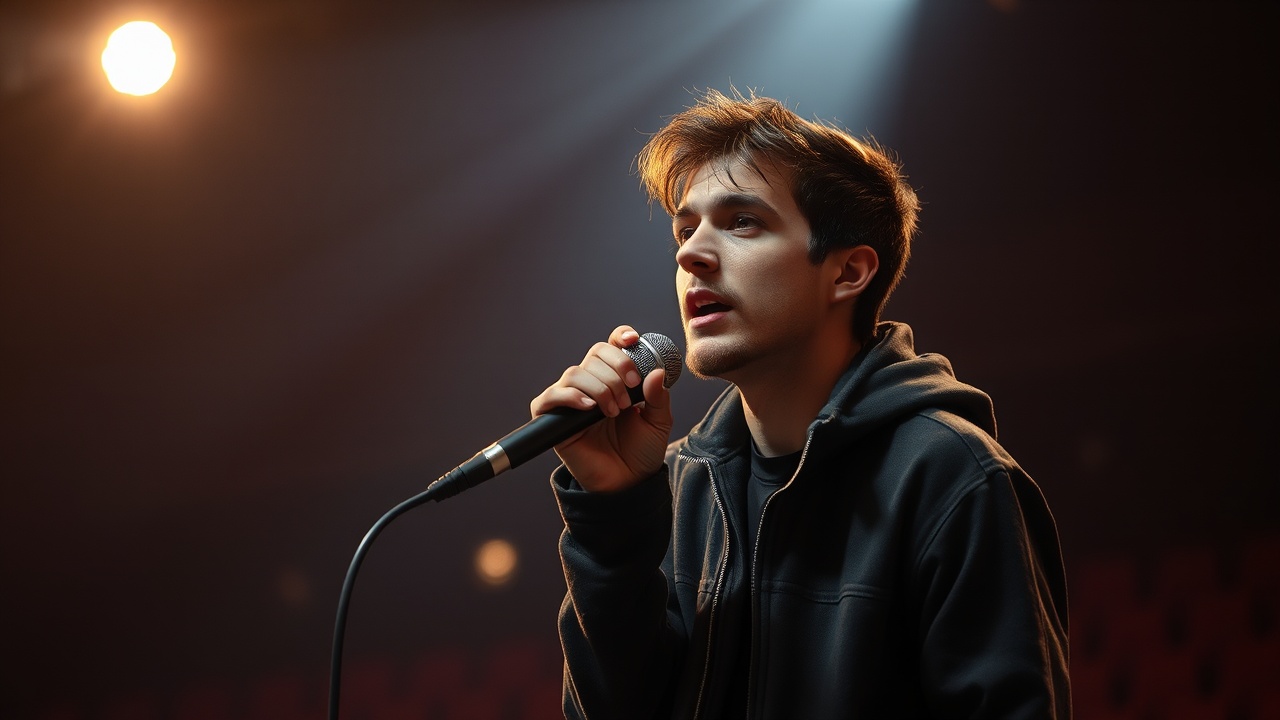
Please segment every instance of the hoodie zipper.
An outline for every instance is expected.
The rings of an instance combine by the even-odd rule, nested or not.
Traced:
[[[763,504],[754,542],[750,568],[750,610],[752,614],[752,634],[750,640],[750,649],[748,683],[748,692],[746,716],[750,719],[752,712],[750,699],[755,685],[757,644],[755,631],[757,623],[754,617],[758,606],[757,599],[757,566],[763,526],[770,504],[776,496],[790,487],[795,481],[807,457],[817,427],[831,421],[829,416],[816,424],[807,435],[800,459],[792,476],[783,486],[777,489],[768,496]]]
[[[687,459],[704,464],[707,470],[714,500],[721,515],[723,535],[723,552],[716,576],[708,622],[708,644],[702,677],[699,685],[695,707],[694,720],[700,717],[709,673],[712,652],[714,644],[714,626],[717,608],[727,572],[730,543],[730,534],[726,512],[710,459],[681,455]]]

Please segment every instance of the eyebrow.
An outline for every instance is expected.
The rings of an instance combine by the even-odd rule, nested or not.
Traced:
[[[751,209],[777,217],[778,213],[773,207],[757,196],[745,193],[726,193],[716,195],[709,200],[709,206],[705,209],[709,212],[721,211],[727,209]],[[681,204],[672,216],[673,223],[682,219],[699,215],[686,204]]]

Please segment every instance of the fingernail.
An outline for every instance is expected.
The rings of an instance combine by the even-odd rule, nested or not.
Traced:
[[[595,407],[596,403],[593,399],[589,397],[585,397],[580,400],[581,405],[586,408]]]
[[[624,379],[625,382],[628,387],[635,387],[641,384],[641,379],[638,373],[634,371],[628,371]]]

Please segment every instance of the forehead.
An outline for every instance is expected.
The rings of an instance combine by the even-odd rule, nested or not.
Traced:
[[[691,174],[685,186],[682,204],[686,203],[692,196],[731,192],[742,192],[763,196],[777,192],[789,193],[789,184],[782,170],[769,160],[750,160],[730,156],[716,159],[704,164]]]
[[[673,216],[673,221],[679,222],[682,218],[705,214],[729,207],[752,206],[779,216],[788,217],[795,215],[802,216],[791,192],[790,173],[769,160],[753,162],[735,157],[725,157],[706,163],[691,174]]]

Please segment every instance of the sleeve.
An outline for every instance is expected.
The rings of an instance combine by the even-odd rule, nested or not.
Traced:
[[[1071,716],[1068,670],[1066,586],[1056,528],[1040,490],[1028,477],[999,472],[970,487],[943,518],[918,561],[915,575],[920,606],[921,678],[931,713],[936,717],[1068,720]]]
[[[677,662],[687,641],[677,612],[669,612],[668,580],[661,568],[671,539],[672,497],[665,469],[634,487],[617,493],[591,493],[581,489],[563,466],[552,475],[552,483],[565,525],[559,545],[567,588],[558,623],[565,662],[563,707],[566,718],[657,718],[669,713]]]

